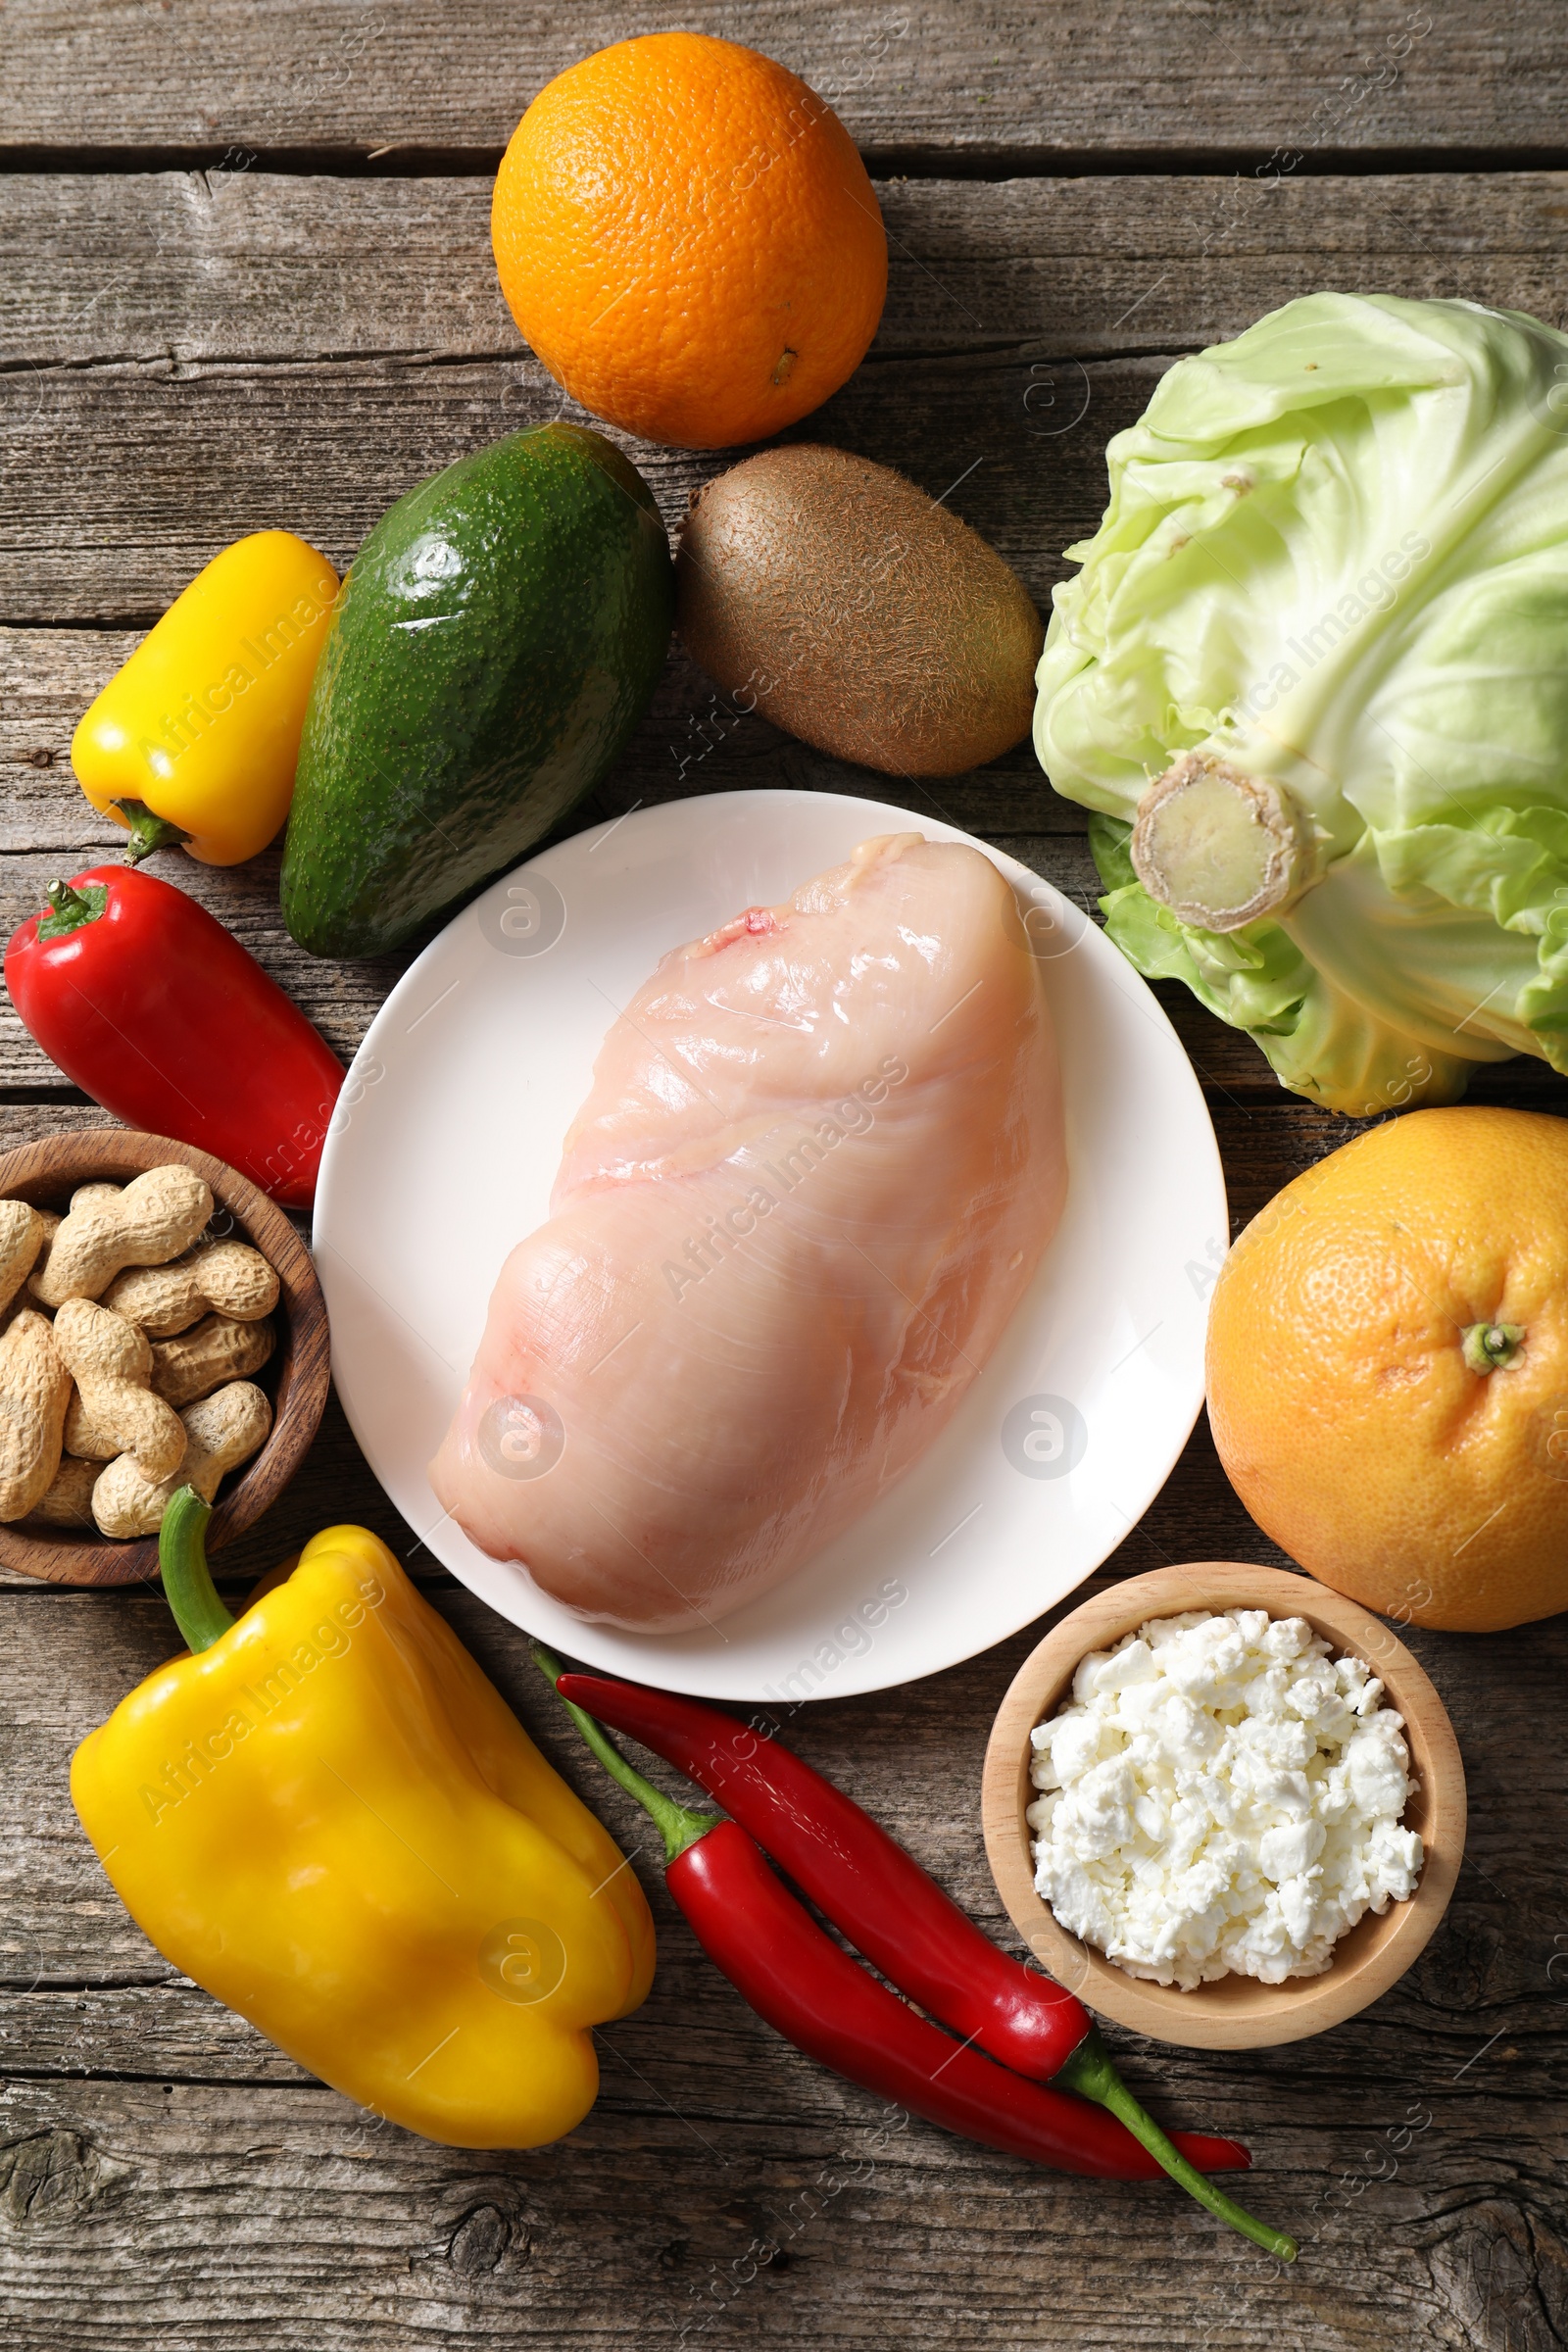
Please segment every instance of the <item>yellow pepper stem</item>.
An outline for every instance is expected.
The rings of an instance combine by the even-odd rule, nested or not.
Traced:
[[[205,1534],[212,1508],[188,1484],[178,1489],[168,1504],[160,1530],[159,1553],[162,1578],[168,1602],[190,1651],[196,1654],[214,1645],[236,1622],[214,1587],[205,1552]]]
[[[109,804],[122,814],[129,829],[129,842],[124,854],[124,862],[135,865],[159,849],[181,844],[191,839],[190,834],[172,822],[157,815],[144,802],[131,798],[117,798]]]

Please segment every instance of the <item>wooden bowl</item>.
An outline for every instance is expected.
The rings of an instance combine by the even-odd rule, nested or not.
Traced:
[[[329,1362],[326,1308],[309,1252],[286,1214],[238,1172],[206,1152],[171,1139],[116,1127],[73,1132],[0,1153],[0,1196],[64,1210],[74,1187],[95,1180],[125,1182],[153,1167],[178,1160],[197,1170],[213,1192],[216,1211],[227,1209],[237,1231],[263,1252],[280,1277],[280,1298],[273,1315],[278,1347],[257,1379],[273,1396],[273,1426],[266,1446],[220,1491],[208,1531],[208,1549],[213,1552],[252,1525],[295,1475],[317,1432],[328,1394]],[[13,1570],[62,1584],[93,1587],[150,1580],[158,1575],[158,1537],[122,1542],[26,1522],[0,1525],[0,1563]]]
[[[1120,1583],[1072,1611],[1042,1641],[1020,1669],[1001,1705],[987,1748],[982,1798],[985,1838],[995,1883],[1012,1922],[1046,1971],[1103,2016],[1160,2041],[1195,2048],[1255,2048],[1303,2038],[1355,2015],[1398,1981],[1427,1943],[1446,1911],[1463,1855],[1467,1804],[1462,1763],[1448,1717],[1427,1675],[1387,1625],[1353,1601],[1300,1574],[1232,1562],[1201,1562],[1169,1567]],[[1272,1985],[1237,1973],[1188,1991],[1134,1978],[1064,1929],[1036,1889],[1025,1808],[1037,1793],[1030,1783],[1031,1731],[1058,1708],[1084,1656],[1109,1647],[1150,1619],[1242,1606],[1263,1608],[1274,1618],[1300,1616],[1341,1654],[1359,1656],[1385,1684],[1387,1700],[1404,1719],[1412,1776],[1419,1784],[1401,1818],[1423,1838],[1425,1858],[1415,1894],[1378,1917],[1367,1913],[1338,1944],[1328,1972]]]

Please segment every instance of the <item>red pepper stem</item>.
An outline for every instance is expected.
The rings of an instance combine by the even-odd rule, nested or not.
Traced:
[[[1098,2029],[1093,2027],[1054,2079],[1055,2085],[1075,2091],[1106,2107],[1148,2150],[1172,2179],[1217,2218],[1282,2261],[1295,2261],[1298,2250],[1296,2240],[1258,2221],[1220,2191],[1183,2156],[1170,2139],[1141,2106],[1117,2073]]]
[[[49,909],[40,917],[38,937],[46,941],[66,936],[102,916],[107,903],[107,891],[101,886],[88,885],[80,891],[61,878],[47,883],[45,894]]]
[[[627,1762],[596,1720],[558,1691],[557,1695],[590,1749],[611,1776],[647,1810],[660,1830],[665,1845],[666,1869],[683,1851],[715,1827],[721,1816],[703,1814],[682,1807],[662,1793]],[[532,1658],[554,1689],[565,1668],[540,1644],[532,1645]]]

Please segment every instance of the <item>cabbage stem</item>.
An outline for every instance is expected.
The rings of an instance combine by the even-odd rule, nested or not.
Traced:
[[[1223,933],[1282,910],[1298,897],[1308,879],[1310,831],[1284,789],[1270,779],[1256,779],[1211,754],[1187,753],[1150,787],[1140,804],[1130,846],[1133,867],[1151,896],[1192,926]]]

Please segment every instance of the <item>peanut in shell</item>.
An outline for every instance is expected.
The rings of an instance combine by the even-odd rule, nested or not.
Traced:
[[[113,1441],[117,1452],[132,1454],[142,1475],[150,1480],[169,1476],[178,1469],[185,1449],[185,1433],[173,1407],[151,1392],[152,1351],[145,1335],[114,1312],[84,1298],[73,1298],[63,1304],[52,1328],[56,1347],[75,1384],[77,1395],[68,1417],[68,1448],[76,1455],[87,1452],[87,1428],[99,1434],[94,1443]]]
[[[156,1533],[174,1492],[188,1484],[210,1503],[224,1473],[249,1458],[266,1442],[271,1427],[271,1409],[263,1392],[248,1382],[235,1382],[192,1405],[181,1415],[186,1452],[177,1473],[158,1482],[142,1478],[131,1455],[121,1455],[100,1474],[93,1491],[93,1513],[100,1531],[110,1539],[124,1540]]]
[[[205,1396],[226,1383],[247,1377],[266,1364],[275,1348],[275,1334],[270,1321],[247,1322],[213,1313],[189,1330],[152,1346],[152,1387],[177,1410]]]
[[[63,1455],[54,1480],[27,1515],[29,1519],[53,1526],[80,1528],[91,1533],[95,1524],[91,1508],[93,1491],[101,1470],[100,1462]]]
[[[73,1298],[97,1299],[123,1267],[163,1265],[191,1247],[212,1215],[213,1198],[207,1184],[185,1163],[173,1162],[148,1170],[109,1198],[112,1188],[97,1185],[80,1188],[52,1241],[46,1260],[36,1280],[36,1296],[45,1305],[60,1307]]]
[[[64,1420],[72,1389],[71,1374],[60,1353],[48,1318],[30,1309],[19,1313],[0,1337],[0,1521],[11,1522],[25,1517],[51,1486],[60,1463]]]
[[[211,1311],[238,1322],[252,1322],[271,1312],[281,1291],[278,1276],[262,1252],[245,1243],[229,1241],[194,1249],[167,1265],[133,1267],[116,1276],[104,1294],[102,1303],[159,1340],[182,1332]]]

